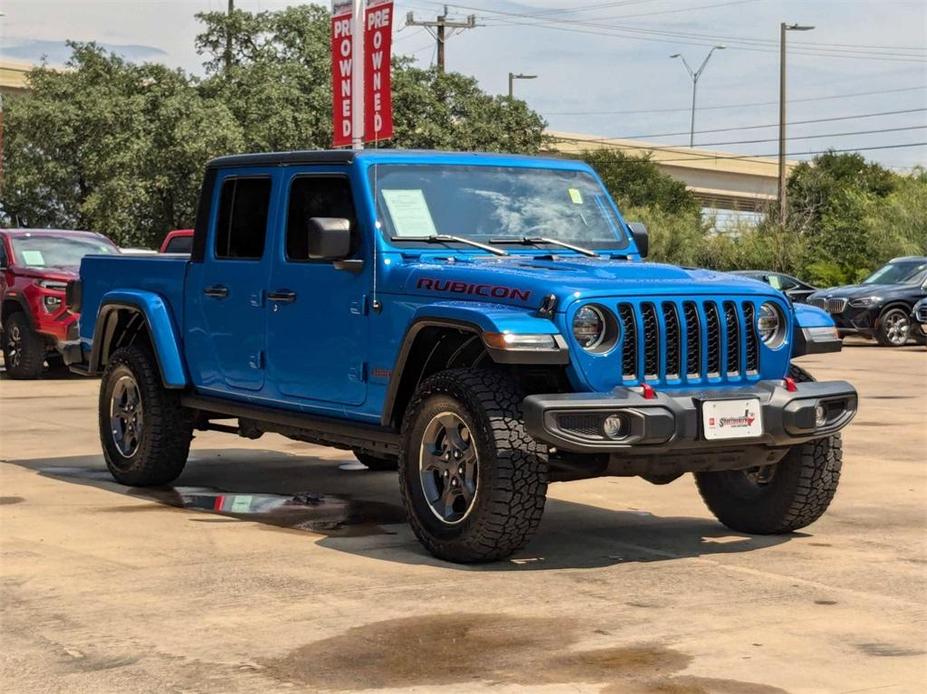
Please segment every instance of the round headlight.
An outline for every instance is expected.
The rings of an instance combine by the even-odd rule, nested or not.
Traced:
[[[774,304],[768,302],[761,305],[757,316],[756,323],[757,331],[761,339],[766,346],[773,348],[780,346],[784,339],[785,335],[785,323],[780,311]]]
[[[605,338],[606,326],[605,317],[598,308],[591,306],[584,306],[577,311],[573,319],[572,327],[574,337],[582,348],[586,350],[593,350],[600,346]]]

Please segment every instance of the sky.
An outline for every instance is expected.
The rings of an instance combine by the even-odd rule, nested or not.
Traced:
[[[670,56],[679,52],[695,70],[714,44],[726,47],[715,51],[698,81],[695,146],[741,154],[770,155],[777,151],[779,22],[814,25],[813,31],[788,33],[789,156],[800,160],[826,148],[861,149],[866,157],[903,171],[927,163],[927,143],[927,127],[927,1],[856,0],[537,0],[528,3],[505,0],[462,0],[460,5],[449,4],[452,18],[476,15],[478,27],[454,35],[447,43],[447,68],[474,76],[487,92],[506,93],[508,71],[537,75],[537,79],[516,82],[516,94],[544,116],[552,129],[587,134],[592,138],[631,137],[668,145],[687,145],[693,82],[681,61]],[[201,74],[203,59],[192,46],[198,29],[195,12],[225,9],[228,0],[0,0],[0,56],[15,60],[61,62],[68,58],[64,40],[96,41],[133,61],[156,61]],[[422,66],[434,61],[434,42],[423,28],[404,27],[406,12],[414,12],[416,19],[433,19],[443,5],[429,0],[396,0],[395,52],[413,55]],[[236,0],[236,7],[250,11],[273,10],[297,3],[285,0]]]

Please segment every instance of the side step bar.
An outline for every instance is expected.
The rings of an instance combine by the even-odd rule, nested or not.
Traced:
[[[183,406],[200,411],[207,417],[234,417],[256,423],[262,431],[277,433],[308,442],[341,448],[356,448],[373,453],[388,454],[399,454],[399,434],[396,430],[376,425],[350,422],[345,420],[306,414],[287,410],[252,405],[196,395],[185,395],[180,399]]]

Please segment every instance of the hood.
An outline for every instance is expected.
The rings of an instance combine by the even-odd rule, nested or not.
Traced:
[[[871,284],[867,285],[847,285],[818,290],[808,298],[845,298],[850,299],[871,296],[884,296],[884,295],[907,291],[919,285],[887,284]]]
[[[392,267],[384,285],[396,293],[441,296],[453,299],[503,301],[518,304],[539,304],[544,297],[554,293],[562,305],[567,300],[600,296],[681,295],[780,295],[777,291],[762,282],[744,276],[675,266],[615,259],[562,256],[555,260],[549,256],[513,255],[505,257],[453,259],[445,257],[417,258]]]
[[[78,279],[79,271],[79,267],[55,267],[33,268],[18,266],[14,266],[13,271],[17,276],[34,278],[38,280],[68,281]]]

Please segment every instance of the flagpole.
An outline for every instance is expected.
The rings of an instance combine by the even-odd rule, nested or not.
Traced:
[[[365,106],[364,102],[365,32],[365,14],[366,0],[353,0],[351,37],[352,41],[352,59],[351,90],[352,104],[351,108],[352,120],[352,144],[354,149],[361,150],[364,146],[364,138]]]

